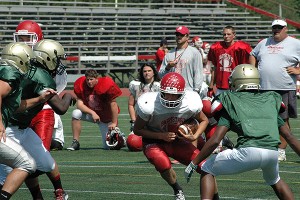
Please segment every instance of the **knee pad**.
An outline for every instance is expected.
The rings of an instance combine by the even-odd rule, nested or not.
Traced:
[[[73,110],[72,114],[72,118],[74,118],[78,120],[80,120],[82,116],[82,114],[81,110],[77,109],[76,109],[74,110]]]

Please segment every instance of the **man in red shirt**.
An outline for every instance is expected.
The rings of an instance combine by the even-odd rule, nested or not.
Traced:
[[[218,94],[224,90],[228,90],[229,88],[228,80],[231,73],[236,66],[240,64],[245,64],[249,63],[249,55],[252,50],[251,46],[247,43],[242,41],[235,41],[236,33],[234,27],[230,26],[226,26],[223,30],[223,41],[216,42],[212,45],[208,54],[208,60],[211,61],[214,68],[212,72],[212,76],[211,81],[209,87],[209,91],[210,93],[213,89],[214,84],[217,89],[216,94]]]
[[[112,79],[108,77],[98,77],[98,73],[94,69],[90,69],[85,72],[85,76],[83,76],[77,79],[74,84],[74,92],[77,97],[77,108],[72,113],[72,122],[73,140],[71,145],[67,150],[79,150],[80,146],[79,141],[81,130],[81,120],[97,123],[99,127],[102,137],[103,149],[109,149],[106,143],[106,134],[109,130],[113,130],[117,127],[118,119],[118,115],[120,110],[116,101],[116,98],[120,96],[122,93],[120,89],[116,83]]]
[[[160,47],[158,48],[156,54],[155,52],[156,60],[156,67],[157,71],[159,71],[164,57],[168,51],[167,45],[167,41],[166,39],[162,39],[160,43]]]

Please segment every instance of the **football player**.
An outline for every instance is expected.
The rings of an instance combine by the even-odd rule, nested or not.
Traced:
[[[44,145],[49,152],[50,149],[57,150],[62,150],[64,143],[63,124],[62,124],[60,116],[53,111],[49,104],[45,104],[43,108],[32,120],[31,125],[30,125],[42,140]],[[13,34],[15,42],[23,42],[32,47],[38,42],[44,38],[43,35],[42,30],[39,24],[34,21],[30,20],[26,20],[21,22],[20,22],[16,29],[16,32]],[[67,84],[67,75],[65,70],[60,74],[56,74],[54,78],[56,83],[56,90],[58,94],[64,90]]]
[[[74,92],[77,97],[77,108],[72,113],[72,122],[73,140],[71,146],[66,149],[71,151],[80,149],[79,139],[81,132],[81,120],[97,123],[99,127],[102,138],[103,149],[110,149],[106,142],[106,138],[108,133],[116,127],[118,123],[118,115],[120,111],[119,107],[115,99],[120,96],[122,93],[120,89],[116,83],[109,77],[98,77],[97,71],[93,69],[88,69],[90,70],[86,70],[85,75],[77,79],[74,83]]]
[[[185,80],[181,75],[175,72],[169,72],[161,80],[160,92],[148,92],[139,97],[136,108],[137,114],[136,122],[133,130],[135,134],[142,136],[143,142],[143,150],[144,154],[151,164],[153,164],[156,169],[164,180],[173,188],[176,200],[180,200],[185,199],[182,188],[177,181],[176,174],[171,164],[170,157],[177,160],[184,165],[188,165],[193,158],[200,152],[191,142],[197,140],[205,129],[208,123],[208,120],[201,110],[202,106],[200,97],[196,92],[185,89]],[[199,124],[197,131],[193,134],[185,135],[178,131],[179,126],[192,117],[196,118],[198,120]],[[200,173],[200,167],[198,171]]]
[[[1,114],[0,127],[0,156],[1,164],[5,164],[13,168],[6,180],[1,187],[0,199],[9,199],[17,190],[22,184],[29,174],[35,172],[36,166],[34,159],[24,150],[22,146],[9,137],[6,137],[5,129],[7,125],[9,117],[19,106],[21,99],[20,83],[23,78],[25,73],[29,70],[31,60],[35,57],[33,52],[27,45],[21,44],[12,44],[12,43],[5,46],[1,54],[2,58],[0,62],[0,88],[1,86],[0,95]],[[17,159],[20,162],[16,162]]]
[[[257,68],[248,64],[237,65],[230,77],[229,82],[232,91],[227,91],[220,94],[216,97],[213,107],[213,109],[220,117],[218,122],[218,126],[214,134],[206,143],[201,151],[185,170],[185,176],[188,182],[194,170],[198,168],[199,164],[203,163],[201,167],[202,172],[201,177],[200,190],[202,199],[213,199],[215,184],[215,176],[235,174],[261,168],[265,182],[272,187],[279,199],[294,199],[292,192],[286,183],[279,177],[278,150],[278,146],[280,143],[279,135],[282,135],[287,141],[293,150],[300,156],[300,143],[287,126],[279,115],[282,110],[282,100],[281,95],[273,91],[263,92],[259,92],[260,84],[260,77]],[[232,150],[228,149],[210,157],[207,161],[203,161],[209,156],[230,129],[238,134],[238,139],[236,147]]]
[[[130,117],[130,122],[131,126],[130,131],[131,132],[129,136],[128,135],[127,145],[128,149],[134,151],[141,151],[142,149],[142,139],[140,136],[136,136],[133,132],[133,127],[136,119],[136,115],[135,106],[138,98],[143,94],[147,92],[158,92],[160,89],[160,79],[157,71],[154,67],[154,66],[149,63],[147,63],[142,65],[142,66],[139,70],[139,75],[138,80],[134,80],[129,83],[129,88],[130,94],[128,100],[128,109]]]
[[[43,109],[44,104],[42,103],[36,106],[26,110],[26,112],[16,113],[12,115],[9,121],[9,125],[6,129],[6,133],[13,138],[24,147],[35,160],[37,164],[37,175],[41,173],[46,172],[54,187],[56,198],[64,199],[68,199],[68,195],[64,191],[62,187],[59,170],[57,165],[51,155],[49,151],[46,150],[40,139],[30,126],[31,121],[35,116],[38,113]],[[64,69],[63,65],[61,64],[61,60],[65,58],[65,54],[64,49],[61,44],[53,40],[45,39],[35,44],[33,48],[36,55],[36,63],[31,67],[31,71],[27,76],[28,78],[23,81],[21,85],[22,89],[22,99],[30,99],[35,97],[46,90],[50,89],[55,90],[56,88],[56,84],[53,78],[56,74],[62,73]],[[72,103],[75,102],[75,98],[70,93],[66,93],[60,98],[56,92],[47,102],[57,114],[64,114]],[[36,178],[32,178],[25,180],[28,186],[34,199],[42,198],[38,183]],[[2,177],[5,174],[1,173]]]
[[[231,74],[233,70],[237,65],[242,64],[249,63],[249,56],[252,49],[250,45],[243,41],[235,41],[236,35],[235,28],[231,26],[227,26],[223,28],[223,41],[219,41],[211,45],[208,55],[208,60],[212,62],[213,68],[211,79],[209,86],[209,96],[211,97],[214,86],[217,88],[216,95],[220,93],[229,89],[228,79]]]

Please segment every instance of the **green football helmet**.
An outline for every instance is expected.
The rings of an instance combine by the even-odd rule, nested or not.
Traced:
[[[59,42],[49,39],[45,39],[40,41],[34,45],[33,50],[36,56],[37,62],[42,65],[42,67],[49,71],[53,77],[56,74],[61,74],[65,71],[65,67],[61,62],[61,60],[66,58],[65,52],[63,47]]]
[[[23,74],[27,73],[31,67],[33,63],[36,59],[35,55],[32,49],[26,44],[22,42],[12,42],[14,43],[10,43],[4,47],[1,53],[1,56],[2,60],[7,62],[11,64],[15,67]]]
[[[236,91],[236,92],[244,90],[259,90],[260,86],[260,76],[258,71],[256,67],[252,65],[248,64],[242,64],[235,67],[230,77],[229,78],[229,83],[232,91]]]

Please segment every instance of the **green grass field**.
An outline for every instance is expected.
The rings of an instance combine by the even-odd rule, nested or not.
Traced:
[[[101,148],[102,144],[100,134],[98,128],[95,124],[83,122],[83,129],[80,140],[81,148],[79,151],[54,151],[52,154],[59,166],[63,185],[71,200],[104,200],[109,199],[144,200],[168,200],[174,199],[172,190],[160,176],[156,171],[152,165],[148,163],[142,152],[129,152],[127,148],[124,148],[119,151],[106,151]],[[237,200],[252,199],[277,199],[272,189],[263,182],[261,170],[255,170],[246,173],[228,176],[221,176],[217,178],[219,193],[221,199],[233,199]],[[300,159],[288,146],[287,153],[287,161],[280,163],[280,175],[289,185],[293,191],[296,199],[300,199]],[[194,174],[188,185],[184,179],[183,172],[186,167],[180,164],[174,166],[178,176],[178,180],[183,188],[187,199],[199,199],[199,174]],[[121,130],[129,135],[129,116],[127,110],[127,97],[122,97],[118,99],[121,110],[121,114],[119,120]],[[69,146],[72,140],[71,125],[71,113],[74,108],[70,108],[68,112],[62,117],[64,125],[65,137],[65,148]],[[45,200],[53,199],[53,187],[45,174],[40,177],[40,183]],[[32,198],[24,184],[15,194],[11,199],[18,200],[28,200]],[[293,129],[293,133],[300,139],[300,119],[291,120],[291,125]],[[228,136],[235,142],[235,133],[228,132]]]

